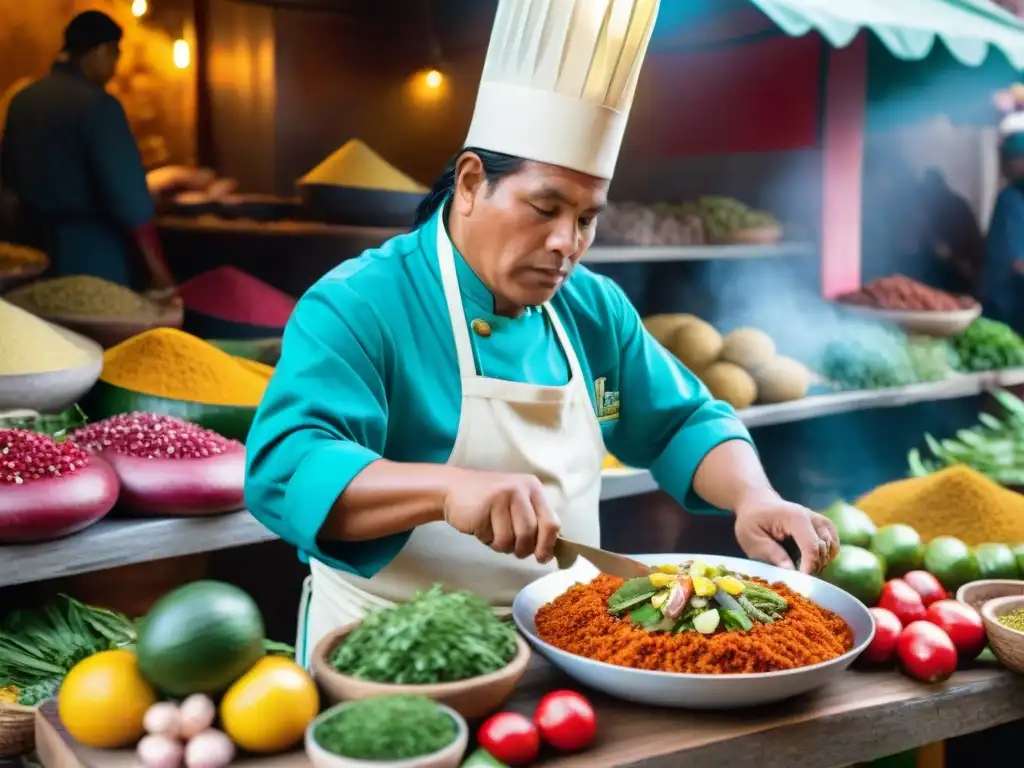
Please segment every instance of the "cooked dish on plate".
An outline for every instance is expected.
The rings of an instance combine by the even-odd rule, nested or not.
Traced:
[[[603,574],[585,584],[577,584],[538,610],[535,621],[538,638],[561,650],[601,662],[639,669],[676,673],[719,674],[762,673],[806,667],[834,659],[853,649],[853,634],[844,619],[787,588],[781,581],[774,584],[708,563],[692,561],[677,565],[665,565],[655,568],[650,576],[627,580]]]

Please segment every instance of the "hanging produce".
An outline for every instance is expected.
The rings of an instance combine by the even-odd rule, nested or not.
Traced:
[[[100,458],[91,456],[82,448],[72,442],[55,440],[48,436],[17,429],[0,429],[0,543],[25,543],[52,540],[80,531],[101,519],[112,509],[118,497],[119,483],[116,475],[107,462]]]
[[[149,413],[132,413],[110,417],[74,431],[71,439],[108,462],[121,481],[119,505],[133,512],[147,515],[194,516],[235,511],[244,507],[245,448],[242,444],[175,417]]]
[[[80,346],[49,324],[30,313],[0,298],[0,376],[32,374],[68,370],[90,364],[94,359],[91,351],[85,347]]]

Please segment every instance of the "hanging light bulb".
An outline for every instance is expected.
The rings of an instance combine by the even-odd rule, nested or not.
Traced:
[[[140,18],[146,14],[148,10],[148,4],[147,0],[133,0],[131,7],[131,12],[134,17]]]
[[[191,62],[191,55],[189,43],[183,39],[178,39],[173,44],[172,52],[173,62],[176,67],[180,69],[184,69],[188,68]]]
[[[428,88],[433,89],[437,89],[442,85],[444,78],[442,73],[435,69],[431,69],[425,74],[424,81]]]

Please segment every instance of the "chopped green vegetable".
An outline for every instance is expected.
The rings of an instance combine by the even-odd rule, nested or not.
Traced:
[[[508,664],[517,652],[516,633],[513,626],[500,620],[483,600],[467,591],[445,593],[440,585],[435,585],[427,591],[419,593],[406,603],[370,614],[332,653],[329,663],[339,672],[362,679],[395,684],[429,684],[459,681],[495,672]]]
[[[608,604],[610,611],[614,613],[620,613],[653,597],[658,592],[649,577],[639,577],[628,580],[608,598]]]
[[[966,372],[976,372],[1024,366],[1024,340],[1007,325],[981,316],[961,333],[950,340],[959,360],[959,370]]]
[[[372,761],[389,761],[406,760],[436,753],[451,744],[459,733],[454,720],[433,701],[422,696],[380,696],[356,701],[341,708],[337,713],[318,724],[314,730],[314,738],[318,745],[331,754],[354,759]]]
[[[728,631],[748,631],[753,628],[753,624],[748,616],[743,611],[739,611],[728,609],[723,609],[720,611],[723,625]]]
[[[752,619],[765,624],[770,624],[774,622],[774,617],[756,607],[746,595],[741,595],[736,599],[744,612]]]

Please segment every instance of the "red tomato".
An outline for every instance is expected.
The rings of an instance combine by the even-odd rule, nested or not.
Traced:
[[[565,690],[548,693],[540,702],[533,718],[543,739],[549,744],[559,750],[568,752],[581,750],[592,742],[596,734],[596,716],[592,706],[586,698],[576,692]]]
[[[961,660],[970,661],[977,658],[987,643],[984,624],[979,614],[975,609],[954,600],[943,599],[929,606],[926,613],[926,620],[941,628],[949,637],[957,649]]]
[[[901,579],[892,579],[885,584],[878,602],[878,606],[892,612],[901,621],[902,625],[906,626],[915,621],[923,620],[925,616],[925,607],[920,595]]]
[[[863,653],[861,658],[870,663],[880,663],[892,660],[903,626],[897,615],[886,609],[877,607],[869,609],[875,621],[875,634],[870,644]]]
[[[949,636],[941,629],[928,621],[917,621],[904,628],[897,644],[897,655],[905,671],[912,677],[921,681],[933,683],[944,681],[950,677],[956,669],[958,658],[956,648]]]
[[[524,766],[536,761],[540,748],[540,738],[536,727],[528,718],[517,713],[502,712],[494,715],[484,722],[478,733],[479,745],[499,761],[511,766]]]
[[[946,591],[934,575],[926,571],[916,570],[905,574],[901,577],[911,588],[919,594],[926,607],[939,600],[946,599]]]

